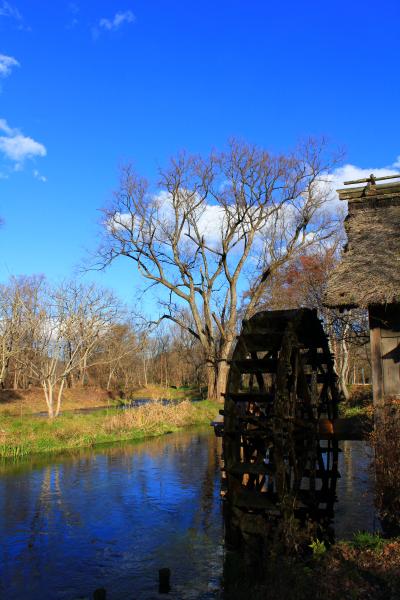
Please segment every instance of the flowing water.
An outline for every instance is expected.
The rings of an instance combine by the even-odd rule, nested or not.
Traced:
[[[219,486],[220,480],[219,441],[208,429],[186,431],[135,444],[124,444],[62,457],[38,458],[0,464],[0,598],[6,600],[68,600],[91,598],[94,590],[101,587],[107,589],[107,600],[147,600],[165,597],[158,594],[158,568],[171,568],[171,590],[169,597],[177,600],[219,598],[223,566],[223,530]],[[377,526],[374,515],[368,451],[365,442],[345,442],[340,457],[341,478],[338,482],[338,502],[336,510],[335,529],[338,537],[351,537],[353,532],[362,529],[373,531]]]

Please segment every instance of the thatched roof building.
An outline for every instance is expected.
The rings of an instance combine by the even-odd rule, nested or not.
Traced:
[[[363,187],[355,187],[338,190],[340,200],[348,200],[348,214],[345,224],[348,241],[340,263],[331,276],[325,298],[325,304],[332,307],[349,308],[357,306],[364,307],[400,303],[400,183],[377,185],[373,182]]]

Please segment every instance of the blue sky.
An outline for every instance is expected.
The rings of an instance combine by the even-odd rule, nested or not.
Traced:
[[[0,282],[16,274],[45,273],[52,281],[70,277],[89,251],[96,248],[99,236],[100,207],[108,204],[118,183],[118,166],[130,159],[141,173],[151,178],[170,155],[182,148],[201,153],[223,145],[230,136],[237,136],[275,150],[286,150],[304,135],[325,135],[346,150],[347,173],[382,168],[396,169],[400,152],[399,85],[399,2],[337,1],[200,0],[130,0],[98,1],[0,0],[0,214],[5,221],[0,233]],[[114,289],[127,302],[134,300],[137,278],[129,261],[122,260],[106,273],[85,276]]]

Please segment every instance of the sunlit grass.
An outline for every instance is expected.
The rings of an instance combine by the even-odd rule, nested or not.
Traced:
[[[108,443],[123,440],[137,440],[174,431],[187,426],[209,424],[218,412],[219,405],[209,401],[194,402],[184,401],[166,405],[154,402],[135,408],[124,410],[112,408],[93,413],[81,414],[67,413],[53,420],[35,417],[28,417],[17,418],[4,415],[0,417],[0,458],[14,458],[34,453],[45,453],[93,446],[100,443]]]

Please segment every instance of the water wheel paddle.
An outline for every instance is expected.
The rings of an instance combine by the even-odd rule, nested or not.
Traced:
[[[332,516],[336,485],[338,448],[336,440],[321,441],[319,433],[319,419],[332,420],[337,417],[338,394],[332,356],[329,349],[327,338],[315,310],[298,309],[294,310],[260,312],[244,323],[231,359],[224,408],[223,448],[226,528],[228,537],[234,538],[246,531],[261,532],[270,528],[272,523],[294,517],[300,519],[322,520]]]

